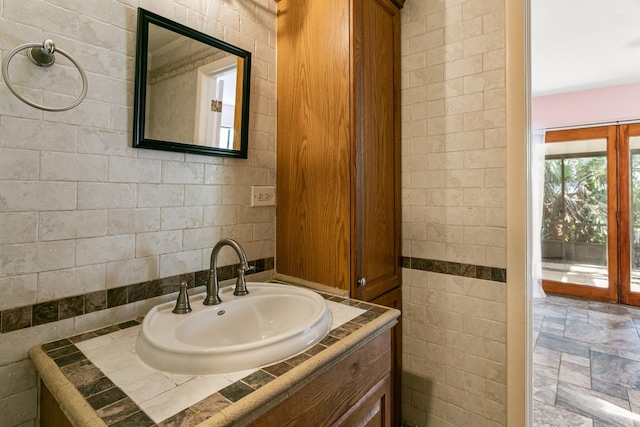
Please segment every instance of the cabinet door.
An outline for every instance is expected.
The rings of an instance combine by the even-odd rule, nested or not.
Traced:
[[[278,53],[277,118],[277,183],[278,199],[277,208],[276,268],[279,273],[347,290],[351,287],[352,251],[351,155],[350,46],[350,23],[349,2],[342,0],[280,0],[278,4],[277,35]]]
[[[399,55],[399,9],[389,0],[355,0],[354,5],[355,42],[353,56],[355,73],[356,113],[355,117],[356,185],[354,190],[356,197],[356,262],[352,296],[368,301],[398,286],[400,282],[400,154]],[[361,278],[366,279],[366,286],[359,286]]]
[[[390,397],[391,382],[388,374],[379,382],[346,413],[331,426],[336,427],[349,427],[353,426],[374,427],[391,427],[390,408]]]
[[[389,416],[388,385],[380,387],[382,380],[389,382],[390,358],[390,330],[385,332],[298,390],[289,391],[289,397],[251,423],[251,427],[275,426],[282,427],[294,427],[307,426],[320,427],[333,425],[339,420],[344,420],[348,414],[358,412],[353,408],[365,408],[365,402],[374,414],[371,418],[376,419],[375,412],[383,410],[385,418]],[[358,423],[342,423],[343,426],[352,426]],[[376,407],[376,400],[381,403]]]
[[[393,327],[391,335],[391,346],[392,350],[391,361],[391,390],[389,395],[391,404],[391,419],[392,425],[399,426],[401,422],[401,383],[402,361],[402,314],[398,319],[398,323]],[[398,287],[393,290],[382,295],[371,301],[376,304],[401,310],[402,309],[401,288]]]

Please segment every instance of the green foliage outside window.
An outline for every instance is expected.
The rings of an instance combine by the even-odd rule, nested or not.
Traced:
[[[545,182],[543,208],[543,221],[541,234],[542,240],[554,240],[572,243],[579,243],[606,244],[607,230],[607,181],[606,158],[604,154],[590,157],[565,157],[546,159],[545,164]],[[640,170],[640,161],[638,165]]]
[[[599,245],[607,245],[607,174],[606,157],[603,153],[598,155],[546,158],[545,163],[545,180],[541,237],[542,241],[554,241],[569,244],[577,243]],[[631,254],[632,266],[634,270],[640,269],[640,152],[631,152],[631,168],[630,172],[631,192]]]

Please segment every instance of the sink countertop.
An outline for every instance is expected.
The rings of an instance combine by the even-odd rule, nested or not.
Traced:
[[[218,426],[247,424],[292,395],[309,382],[396,323],[400,311],[356,300],[319,292],[326,300],[333,317],[332,329],[322,341],[301,354],[270,366],[225,374],[199,376],[177,375],[155,370],[144,364],[135,354],[135,343],[142,319],[131,321],[34,347],[29,353],[40,376],[55,397],[64,413],[74,426],[129,425],[139,427],[156,425],[165,426]]]

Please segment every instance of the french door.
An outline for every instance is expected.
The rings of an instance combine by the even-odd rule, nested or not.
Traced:
[[[547,132],[545,138],[545,176],[541,240],[543,289],[547,292],[636,305],[640,305],[640,123]]]

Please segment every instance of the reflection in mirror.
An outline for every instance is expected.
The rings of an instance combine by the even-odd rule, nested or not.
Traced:
[[[134,118],[134,146],[139,147],[246,158],[248,133],[248,114],[250,53],[153,14],[139,8],[139,23],[135,113]]]

